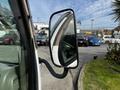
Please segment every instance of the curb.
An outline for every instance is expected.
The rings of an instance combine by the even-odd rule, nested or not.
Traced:
[[[83,79],[85,67],[87,65],[84,65],[81,70],[80,75],[78,81],[78,90],[84,90],[83,87]]]

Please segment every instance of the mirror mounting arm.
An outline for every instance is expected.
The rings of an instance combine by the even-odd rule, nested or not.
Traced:
[[[44,63],[48,69],[51,74],[55,77],[61,79],[67,76],[68,72],[68,68],[64,68],[64,70],[62,74],[59,74],[55,72],[51,66],[46,60],[39,57],[39,63]]]

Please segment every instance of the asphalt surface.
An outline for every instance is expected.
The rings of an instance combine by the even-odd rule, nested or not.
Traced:
[[[58,79],[52,76],[44,64],[40,65],[41,70],[42,82],[42,90],[73,90],[73,85],[78,82],[76,82],[79,77],[78,77],[82,68],[83,65],[88,62],[94,59],[94,57],[101,58],[103,58],[107,51],[107,45],[100,45],[102,46],[98,46],[80,47],[78,48],[79,54],[79,66],[75,69],[70,70],[67,76],[63,79]],[[53,65],[53,64],[50,57],[49,48],[45,46],[42,46],[38,47],[38,53],[39,57],[40,57],[47,60],[51,65],[56,72],[58,73],[62,73],[63,69],[64,68],[59,68]],[[78,89],[80,90],[80,88]]]
[[[83,47],[79,47],[78,51],[79,49],[79,60],[81,63],[85,63],[94,59],[94,56],[97,56],[99,58],[103,57],[106,53],[107,51],[107,45],[103,45],[99,46],[95,46]]]

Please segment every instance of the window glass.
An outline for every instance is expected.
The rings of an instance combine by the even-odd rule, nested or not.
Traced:
[[[20,82],[21,78],[20,74],[22,74],[20,70],[21,62],[25,59],[21,56],[24,56],[24,51],[22,51],[22,47],[21,48],[22,43],[20,41],[20,36],[18,30],[17,31],[16,26],[13,14],[12,13],[10,6],[8,2],[8,0],[0,0],[0,90],[21,90],[20,87],[21,84],[22,86],[21,80]],[[25,83],[24,85],[26,85]],[[21,53],[22,52],[22,55]],[[21,59],[22,58],[22,61]]]
[[[0,61],[4,62],[13,63],[19,63],[18,57],[20,49],[20,39],[18,31],[17,31],[15,23],[13,22],[14,18],[10,9],[8,2],[6,2],[7,0],[6,0],[2,2],[1,0],[0,5],[0,10],[1,8],[0,13],[0,27],[1,25],[0,32]]]

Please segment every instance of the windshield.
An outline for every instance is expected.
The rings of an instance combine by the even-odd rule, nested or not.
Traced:
[[[75,86],[79,86],[78,87],[78,90],[80,89],[87,90],[119,90],[120,88],[120,84],[119,86],[120,80],[120,0],[28,0],[31,2],[29,2],[31,10],[33,22],[37,27],[37,31],[41,31],[41,28],[45,26],[51,24],[51,26],[49,27],[51,31],[50,36],[51,36],[55,29],[60,23],[56,23],[61,21],[59,19],[62,14],[60,15],[58,14],[51,19],[52,23],[49,22],[50,17],[54,12],[69,8],[74,10],[76,19],[76,27],[78,46],[79,56],[79,60],[80,62],[78,68],[72,71],[72,69],[69,74],[70,75],[67,75],[65,79],[60,81],[55,78],[47,76],[50,72],[45,72],[46,68],[42,67],[42,74],[43,82],[42,89],[45,90],[51,90],[49,89],[56,90],[77,90]],[[38,48],[38,55],[42,58],[43,58],[49,61],[48,62],[52,63],[52,60],[50,60],[49,47],[45,46],[41,46],[39,47]],[[67,56],[66,52],[68,53],[71,52],[67,50],[74,50],[72,48],[68,48],[70,49],[66,50],[62,49],[60,50]],[[63,69],[58,69],[53,66],[58,73],[59,73],[63,71]],[[63,42],[63,47],[68,47],[67,43]],[[110,35],[111,38],[106,38],[105,35]],[[93,36],[90,41],[88,36]],[[75,88],[71,87],[71,82]],[[77,76],[78,77],[80,78],[76,80]],[[117,45],[114,43],[118,43]],[[81,35],[82,33],[83,37]],[[72,42],[71,39],[70,42]],[[56,60],[57,62],[57,57]],[[81,84],[82,81],[82,86]],[[77,81],[77,85],[76,84]]]
[[[46,39],[47,37],[47,35],[38,35],[37,38],[42,39]]]
[[[99,41],[100,39],[96,37],[89,37],[88,39],[90,40]]]

